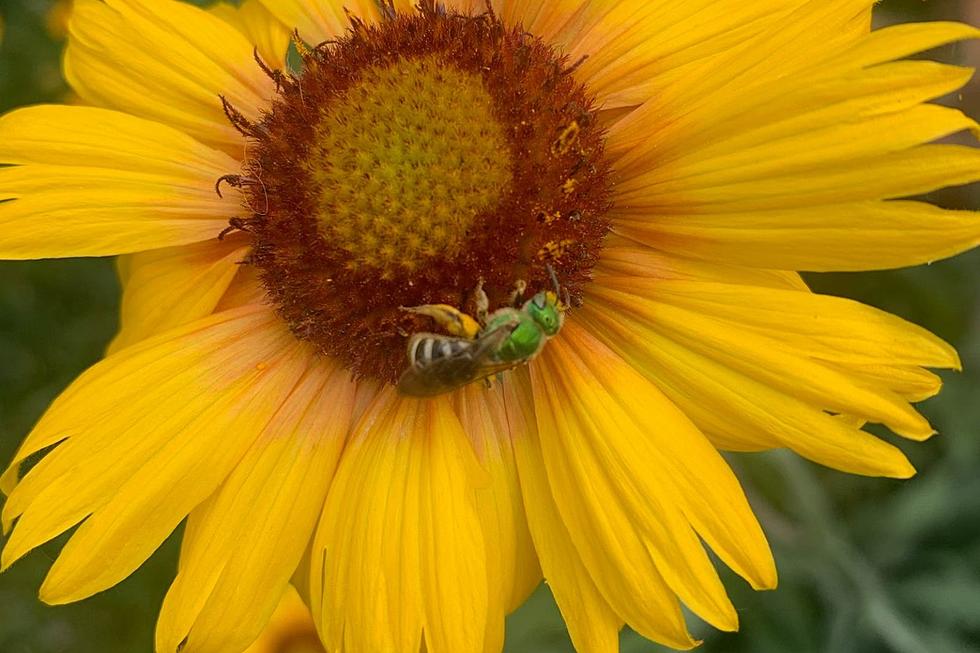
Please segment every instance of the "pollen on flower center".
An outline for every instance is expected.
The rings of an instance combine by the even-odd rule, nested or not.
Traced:
[[[257,267],[268,296],[294,335],[324,354],[341,360],[355,375],[393,382],[404,368],[406,337],[435,328],[428,318],[404,312],[400,307],[445,303],[473,313],[472,291],[481,280],[493,310],[507,303],[516,284],[525,283],[528,295],[551,285],[549,266],[574,301],[580,299],[606,234],[611,189],[602,128],[590,92],[574,79],[573,66],[560,52],[518,25],[506,25],[493,13],[462,15],[427,0],[407,14],[385,4],[384,21],[369,25],[355,18],[345,36],[313,48],[301,47],[302,72],[291,74],[270,71],[280,92],[260,122],[252,124],[227,105],[230,119],[251,138],[243,174],[230,179],[244,190],[250,215],[230,223],[252,234],[254,249],[249,261]]]
[[[401,269],[410,272],[436,258],[450,259],[458,255],[478,215],[496,205],[511,180],[510,150],[505,136],[493,113],[493,103],[478,74],[443,66],[435,54],[365,69],[357,83],[321,111],[307,165],[317,193],[316,214],[321,234],[349,255],[348,268],[374,267],[388,279]]]

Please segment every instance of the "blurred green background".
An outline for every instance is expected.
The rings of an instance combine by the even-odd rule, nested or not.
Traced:
[[[743,622],[740,634],[719,634],[692,619],[706,652],[951,653],[980,652],[980,251],[917,269],[855,275],[811,275],[808,279],[818,291],[853,297],[911,319],[952,342],[963,355],[965,373],[945,375],[945,392],[922,407],[941,435],[924,444],[901,443],[921,473],[907,482],[845,476],[780,453],[731,457],[772,542],[781,578],[779,590],[757,594],[729,573],[726,580]],[[67,260],[0,264],[0,462],[5,466],[16,446],[53,397],[101,354],[116,326],[119,289],[110,260]],[[176,565],[177,540],[173,539],[122,585],[80,604],[47,608],[36,599],[36,591],[63,541],[43,546],[0,577],[0,653],[138,653],[151,651],[154,619]],[[0,112],[25,104],[65,100],[69,94],[58,72],[65,4],[47,0],[0,0],[3,39],[0,45]],[[548,591],[544,587],[508,621],[508,653],[559,653],[573,650]],[[879,24],[909,20],[957,19],[980,24],[979,0],[883,0],[876,19]],[[979,205],[976,187],[939,193],[932,199],[951,208],[975,208]],[[974,44],[944,48],[937,56],[946,60],[980,64],[980,52]],[[980,115],[980,87],[975,84],[950,101]],[[665,650],[625,631],[622,651],[635,653]]]

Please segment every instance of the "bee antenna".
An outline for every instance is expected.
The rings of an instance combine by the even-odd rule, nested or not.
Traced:
[[[559,298],[561,295],[561,289],[556,273],[554,269],[550,264],[546,264],[546,268],[552,282],[556,294]]]

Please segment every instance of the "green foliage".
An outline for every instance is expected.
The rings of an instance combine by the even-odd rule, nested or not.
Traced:
[[[691,618],[696,633],[707,641],[701,650],[712,653],[886,653],[962,653],[980,649],[980,432],[980,250],[959,258],[916,269],[857,275],[820,275],[809,279],[817,290],[854,297],[921,323],[959,347],[966,373],[945,375],[945,392],[923,406],[940,435],[925,444],[900,443],[921,474],[909,482],[859,478],[825,470],[783,453],[731,457],[771,540],[780,571],[780,588],[774,592],[755,593],[730,573],[725,578],[743,623],[739,634],[720,634]],[[5,463],[46,404],[85,367],[98,360],[115,327],[119,289],[109,260],[73,260],[0,264],[0,462]],[[152,629],[160,602],[177,565],[175,537],[127,582],[86,602],[64,607],[45,607],[35,598],[38,586],[64,539],[38,549],[0,577],[0,651],[7,653],[136,653],[152,650]],[[0,50],[0,111],[28,103],[60,100],[67,91],[58,74],[59,46],[44,28],[49,0],[0,0],[0,13],[7,29]],[[572,647],[546,586],[508,621],[508,653],[568,653]],[[884,1],[884,10],[909,9],[909,18],[955,18],[955,2]],[[940,195],[937,200],[949,206],[977,206],[976,189]],[[624,653],[664,651],[627,631],[622,637]]]

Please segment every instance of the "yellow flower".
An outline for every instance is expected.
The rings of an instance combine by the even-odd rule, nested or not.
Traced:
[[[958,368],[953,348],[918,327],[864,305],[811,293],[796,272],[885,268],[931,261],[978,245],[980,219],[904,198],[980,179],[979,150],[930,142],[978,126],[959,111],[926,103],[962,87],[971,70],[903,57],[979,34],[970,26],[942,22],[869,31],[872,0],[532,0],[422,2],[419,8],[360,0],[273,0],[205,11],[170,0],[76,0],[65,61],[65,76],[88,107],[43,106],[17,110],[0,122],[0,257],[119,256],[124,289],[121,328],[108,356],[73,383],[39,421],[3,477],[4,566],[77,525],[40,589],[47,603],[76,601],[112,586],[135,570],[186,517],[180,568],[159,615],[156,648],[160,653],[239,652],[257,637],[292,580],[306,598],[326,649],[334,653],[472,653],[502,649],[504,618],[545,577],[580,652],[616,651],[622,625],[675,648],[694,647],[680,604],[722,630],[736,630],[739,621],[703,545],[756,588],[774,588],[777,574],[765,538],[720,450],[786,449],[847,472],[905,478],[915,472],[900,450],[860,429],[869,421],[919,441],[934,432],[910,404],[937,393],[940,379],[924,368]],[[529,366],[506,370],[490,390],[478,382],[424,400],[397,392],[408,334],[436,329],[428,313],[457,317],[456,333],[473,336],[471,291],[481,282],[493,310],[506,305],[519,280],[543,307],[563,298],[565,324]],[[456,346],[485,365],[526,333],[507,325]],[[477,376],[456,357],[417,372],[438,388]],[[302,69],[284,66],[288,34],[296,28]],[[425,360],[446,352],[438,342],[417,352]],[[447,305],[413,314],[400,306]],[[552,296],[551,270],[563,288]]]
[[[308,609],[296,591],[290,587],[283,596],[269,622],[257,640],[247,649],[244,653],[324,653]]]

